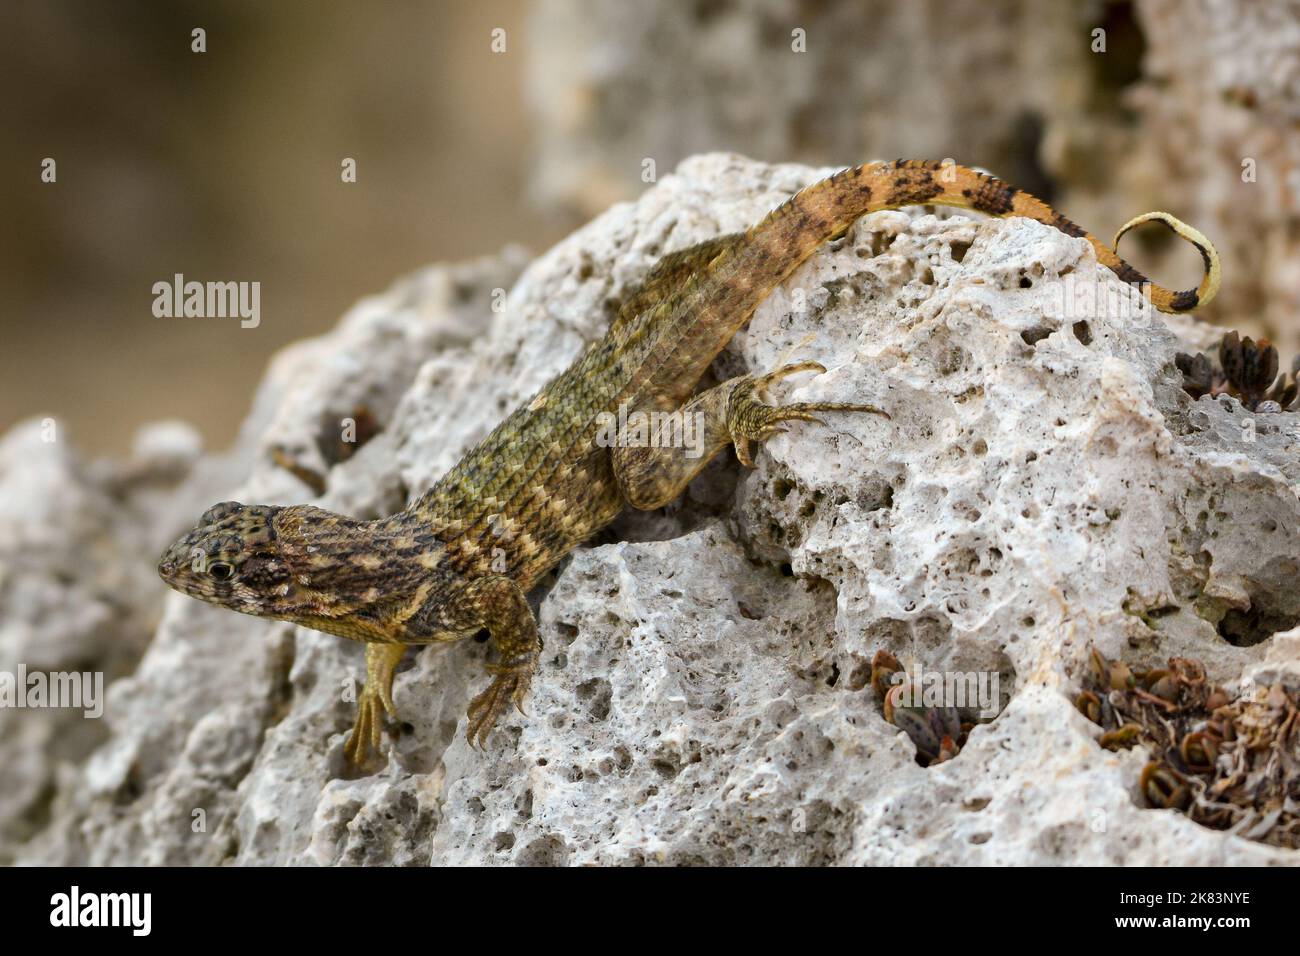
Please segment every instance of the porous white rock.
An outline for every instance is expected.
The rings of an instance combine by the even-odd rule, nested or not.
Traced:
[[[173,594],[140,666],[112,689],[104,745],[60,779],[46,824],[20,855],[30,861],[371,864],[686,863],[938,864],[1296,862],[1296,854],[1200,827],[1174,812],[1143,809],[1137,789],[1141,752],[1108,753],[1071,703],[1090,647],[1134,661],[1196,655],[1217,682],[1300,668],[1300,643],[1274,634],[1300,624],[1295,578],[1300,547],[1300,458],[1293,414],[1248,417],[1235,401],[1189,400],[1172,362],[1177,340],[1138,296],[1097,265],[1087,243],[1028,220],[981,221],[914,210],[871,215],[817,254],[765,302],[715,365],[717,377],[776,366],[785,356],[822,361],[828,373],[786,382],[781,398],[870,401],[892,416],[826,414],[826,425],[795,425],[760,448],[753,472],[726,454],[663,512],[628,515],[566,563],[535,595],[545,646],[526,715],[506,716],[483,753],[465,743],[465,703],[484,683],[485,644],[420,649],[397,678],[385,769],[346,780],[340,751],[354,709],[342,691],[361,671],[361,648],[334,637],[224,612]],[[384,386],[383,432],[342,462],[319,461],[328,482],[319,504],[363,516],[388,511],[427,488],[460,454],[602,332],[619,298],[662,254],[751,224],[796,189],[830,172],[713,154],[689,160],[635,203],[615,207],[530,264],[497,312],[478,310],[469,336],[425,336],[419,308],[344,328],[277,361],[243,440],[260,450],[238,492],[241,500],[304,500],[310,492],[267,453],[268,434],[318,434],[323,369],[342,369],[352,391],[331,413]],[[996,674],[1004,708],[950,762],[924,769],[906,736],[885,721],[867,681],[872,654],[882,647],[929,670]],[[1078,283],[1110,291],[1102,310],[1078,311]],[[427,347],[418,371],[388,336]],[[512,270],[481,266],[479,291]]]

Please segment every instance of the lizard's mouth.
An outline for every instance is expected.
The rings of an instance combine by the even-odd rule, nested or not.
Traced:
[[[185,564],[185,555],[177,553],[183,543],[183,539],[167,549],[158,562],[157,571],[164,581],[171,583],[175,581]]]
[[[194,532],[190,532],[168,547],[159,560],[157,567],[158,574],[167,584],[179,590],[185,590],[184,581],[186,574],[189,554],[192,548],[190,542]]]

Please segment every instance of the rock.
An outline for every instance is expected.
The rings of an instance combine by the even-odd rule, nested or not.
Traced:
[[[0,440],[0,673],[18,678],[21,673],[75,672],[86,696],[97,697],[96,687],[131,673],[157,625],[162,599],[151,565],[169,533],[167,515],[195,506],[191,496],[204,493],[204,479],[193,471],[198,439],[193,430],[178,423],[141,430],[134,455],[123,463],[85,462],[73,449],[60,421],[47,419],[21,423]],[[59,774],[82,761],[108,737],[96,703],[86,699],[91,706],[28,709],[0,706],[0,762],[9,769],[0,780],[0,862],[9,862],[26,839],[45,825]],[[215,460],[207,470],[220,470]]]
[[[314,864],[836,863],[841,864],[1223,864],[1295,862],[1294,855],[1140,806],[1141,752],[1108,752],[1072,702],[1092,644],[1111,658],[1201,657],[1214,681],[1230,684],[1300,667],[1299,618],[1295,579],[1300,548],[1300,461],[1294,413],[1248,416],[1234,400],[1189,399],[1173,363],[1178,341],[1138,295],[1097,265],[1088,244],[1027,220],[983,221],[911,211],[873,214],[816,255],[762,305],[714,366],[717,377],[776,366],[786,354],[826,364],[826,375],[789,380],[782,398],[868,401],[892,417],[838,414],[771,439],[747,472],[728,454],[705,470],[680,502],[656,514],[630,514],[570,559],[536,595],[545,648],[526,716],[510,714],[481,753],[464,742],[465,704],[485,683],[486,646],[471,642],[413,652],[397,680],[385,768],[348,780],[341,755],[362,649],[327,635],[232,614],[171,593],[143,658],[109,693],[106,739],[45,787],[17,857],[24,862]],[[275,361],[244,432],[240,501],[307,500],[361,515],[382,514],[423,491],[466,449],[602,332],[619,298],[665,253],[753,223],[788,194],[830,171],[762,164],[720,153],[691,159],[633,204],[616,206],[539,257],[517,279],[512,259],[471,266],[459,313],[441,283],[409,284],[361,307],[332,334],[292,348]],[[880,648],[931,672],[975,676],[995,690],[997,717],[977,726],[957,757],[926,769],[907,736],[884,720],[867,678]],[[372,439],[339,456],[332,423],[364,402],[380,427]],[[47,740],[22,739],[15,766],[46,760]],[[486,289],[512,287],[500,312],[488,310]],[[307,477],[284,468],[295,455],[310,459]],[[0,469],[24,458],[21,449],[0,455]]]

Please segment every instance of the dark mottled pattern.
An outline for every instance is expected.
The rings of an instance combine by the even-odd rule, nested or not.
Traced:
[[[1064,216],[1058,214],[1053,220],[1051,224],[1061,232],[1072,237],[1087,237],[1087,232],[1082,228]]]
[[[931,171],[925,169],[917,170],[913,169],[903,175],[895,176],[889,193],[888,204],[894,206],[918,205],[923,204],[941,195],[944,191],[943,186],[936,181]]]
[[[1197,250],[1201,257],[1204,271],[1208,273],[1212,267],[1211,253],[1200,243],[1194,242],[1192,243]]]
[[[984,177],[979,187],[970,191],[969,199],[971,208],[992,215],[1001,216],[1011,212],[1015,197],[1019,190],[992,177]]]
[[[1146,285],[1150,281],[1146,276],[1123,260],[1119,260],[1117,264],[1112,266],[1112,270],[1120,280],[1128,284],[1135,285]]]

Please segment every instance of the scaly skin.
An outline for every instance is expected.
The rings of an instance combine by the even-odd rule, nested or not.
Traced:
[[[1211,299],[1219,284],[1218,257],[1206,237],[1166,213],[1149,213],[1124,225],[1116,239],[1141,222],[1161,221],[1200,250],[1206,274],[1198,290],[1177,292],[1151,284],[1109,248],[1040,201],[988,175],[950,164],[902,160],[847,169],[800,192],[748,231],[720,237],[665,257],[628,298],[606,334],[526,404],[517,409],[427,492],[400,513],[368,523],[306,505],[287,507],[218,504],[164,554],[158,571],[171,587],[210,603],[367,642],[367,680],[346,754],[356,764],[380,744],[383,713],[394,714],[391,693],[394,671],[406,646],[457,640],[487,628],[500,655],[491,684],[468,705],[467,737],[482,746],[501,712],[511,703],[522,708],[541,648],[536,623],[525,596],[543,574],[628,506],[650,510],[671,501],[712,457],[731,444],[744,464],[750,464],[750,441],[763,441],[789,421],[819,421],[814,413],[830,411],[885,413],[866,405],[821,402],[774,406],[762,401],[766,386],[789,373],[822,370],[812,362],[788,366],[762,376],[740,376],[693,396],[702,374],[763,299],[820,245],[869,212],[918,204],[959,206],[998,216],[1025,216],[1091,242],[1099,260],[1125,281],[1139,283],[1152,303],[1162,311],[1186,311]],[[602,439],[602,414],[680,410],[703,415],[702,455],[681,447],[646,447],[621,434],[612,447]]]

